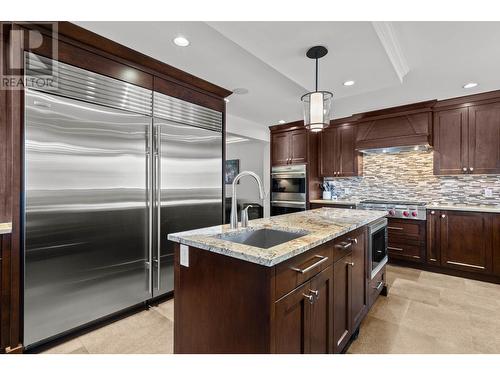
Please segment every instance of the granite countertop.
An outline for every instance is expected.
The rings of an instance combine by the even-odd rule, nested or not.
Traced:
[[[12,232],[12,224],[11,222],[7,222],[5,223],[0,223],[0,234],[7,234]]]
[[[353,200],[348,200],[340,199],[334,200],[319,199],[315,200],[311,200],[308,202],[312,203],[325,204],[329,204],[350,205],[355,205],[359,204],[359,201]]]
[[[168,239],[172,241],[262,265],[267,266],[273,266],[313,248],[374,221],[385,216],[387,212],[381,211],[373,211],[333,208],[322,208],[318,209],[261,219],[251,220],[247,228],[230,229],[228,224],[177,233],[169,234]],[[288,242],[265,249],[223,240],[216,236],[223,234],[256,230],[263,228],[269,228],[298,233],[306,231],[307,234]]]
[[[447,210],[468,211],[475,212],[496,213],[500,213],[500,204],[482,205],[467,204],[463,204],[429,203],[426,207],[426,209],[443,210]]]

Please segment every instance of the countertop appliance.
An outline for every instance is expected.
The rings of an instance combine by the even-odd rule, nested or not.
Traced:
[[[380,200],[363,200],[358,204],[358,208],[362,209],[387,211],[387,218],[397,218],[413,220],[426,220],[426,202],[410,201],[402,201]]]
[[[27,52],[25,56],[25,75],[34,76],[53,67],[57,68],[57,88],[26,88],[25,93],[25,112],[23,224],[24,268],[24,345],[29,348],[126,309],[173,291],[173,243],[167,240],[168,233],[222,224],[222,113],[111,78],[39,56]]]
[[[271,174],[271,216],[303,211],[306,211],[306,206],[307,192],[306,165],[301,164],[297,165],[278,166],[272,167]]]
[[[388,262],[388,253],[387,222],[387,218],[382,218],[368,225],[368,249],[371,278],[373,279],[384,265]]]

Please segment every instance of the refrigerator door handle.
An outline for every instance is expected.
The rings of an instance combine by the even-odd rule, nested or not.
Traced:
[[[147,195],[148,219],[149,217],[148,228],[148,260],[147,264],[148,268],[148,293],[152,295],[153,289],[152,281],[153,275],[153,216],[153,191],[152,187],[153,183],[153,178],[151,160],[152,146],[152,133],[149,126],[146,132],[147,141],[146,158],[146,173]]]
[[[157,257],[156,261],[157,271],[157,290],[161,290],[161,263],[160,259],[161,253],[161,158],[162,154],[161,135],[161,129],[160,125],[156,125],[155,129],[156,133],[155,139],[156,143],[156,190],[157,226]]]

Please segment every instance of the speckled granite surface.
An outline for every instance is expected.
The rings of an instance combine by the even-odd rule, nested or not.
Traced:
[[[266,266],[273,266],[295,256],[376,220],[385,216],[385,211],[372,211],[334,208],[322,208],[313,210],[249,221],[249,227],[231,230],[228,225],[217,226],[177,233],[169,234],[168,239],[176,242]],[[223,240],[217,237],[223,234],[232,233],[240,231],[255,230],[262,228],[269,228],[294,232],[300,232],[307,231],[306,235],[276,246],[265,249]]]
[[[4,234],[11,233],[12,229],[12,223],[8,222],[6,223],[0,223],[0,234]]]
[[[429,210],[447,210],[466,211],[475,212],[496,213],[500,213],[500,205],[476,205],[454,204],[436,204],[432,203],[425,206]]]

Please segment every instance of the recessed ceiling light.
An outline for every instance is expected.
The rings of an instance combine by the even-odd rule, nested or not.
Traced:
[[[184,47],[188,46],[190,44],[189,40],[184,37],[180,36],[179,36],[175,38],[174,37],[173,41],[177,46]]]
[[[478,83],[474,82],[470,82],[468,83],[463,85],[463,88],[466,89],[472,88],[478,86]]]
[[[355,81],[351,80],[347,80],[349,81],[346,81],[342,84],[345,86],[351,86],[355,84]]]
[[[284,124],[285,122],[285,120],[279,120],[279,124]]]

